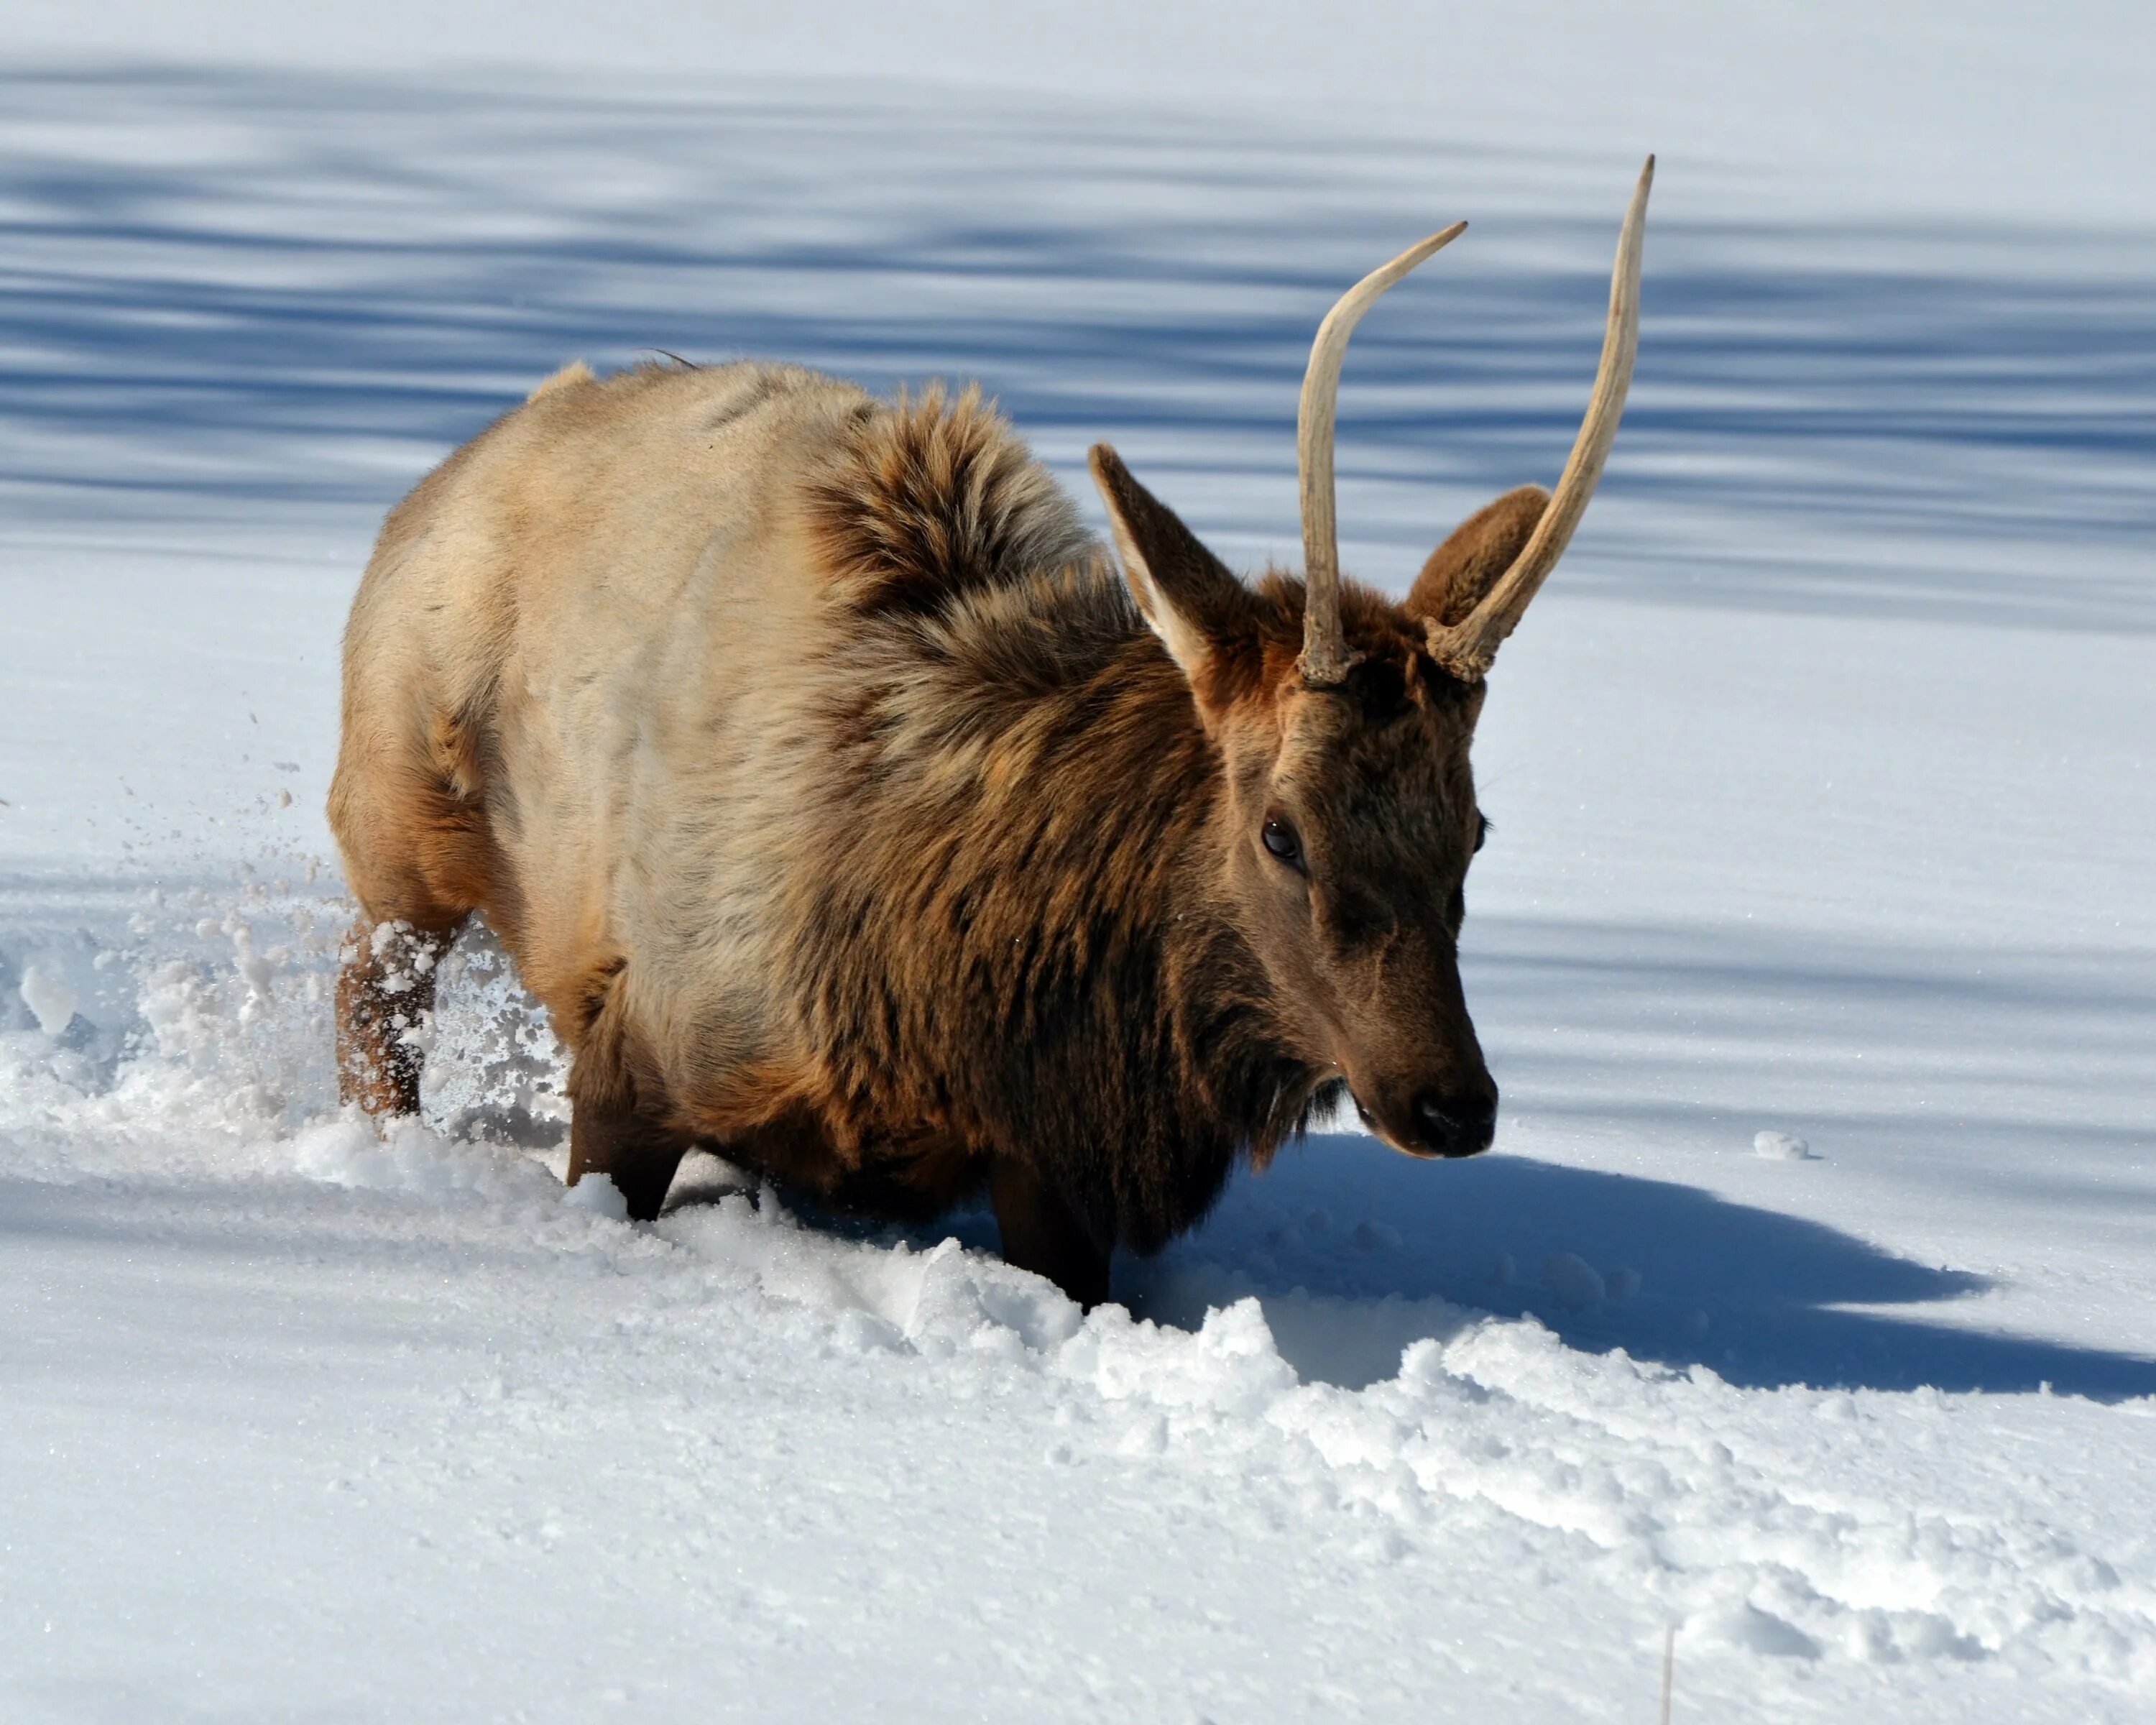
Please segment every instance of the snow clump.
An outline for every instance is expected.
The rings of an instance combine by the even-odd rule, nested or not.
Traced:
[[[1583,1258],[1573,1253],[1558,1253],[1548,1257],[1543,1267],[1543,1283],[1563,1307],[1583,1311],[1603,1304],[1607,1291],[1603,1276]]]
[[[19,986],[20,996],[47,1035],[58,1037],[65,1031],[78,1010],[78,997],[59,971],[41,962],[34,962],[25,968]]]

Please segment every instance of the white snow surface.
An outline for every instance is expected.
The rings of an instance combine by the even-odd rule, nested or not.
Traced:
[[[1058,77],[1010,79],[1022,8],[913,81],[973,13],[930,7],[925,39],[866,11],[742,12],[738,64],[709,15],[628,7],[605,53],[551,0],[509,51],[455,13],[444,57],[556,64],[412,73],[384,44],[419,10],[167,12],[31,4],[19,40],[67,55],[0,65],[0,1719],[1649,1720],[1673,1629],[1676,1720],[2130,1721],[2156,1717],[2156,778],[2155,239],[2145,113],[2111,99],[2148,45],[2141,8],[1926,8],[1647,7],[1635,40],[1595,23],[1515,89],[1404,115],[1398,86],[1445,47],[1397,17],[1327,59],[1286,8],[1236,13],[1220,80],[1272,98],[1188,95],[1189,27],[1159,24],[1161,54],[1042,22]],[[1352,1131],[1313,1136],[1155,1261],[1117,1263],[1118,1304],[1088,1316],[998,1260],[984,1212],[914,1232],[834,1224],[701,1157],[658,1224],[631,1225],[604,1185],[563,1193],[559,1050],[483,932],[448,960],[424,1119],[384,1137],[334,1108],[327,992],[349,912],[319,811],[335,749],[336,633],[374,523],[424,469],[570,357],[780,355],[863,377],[980,377],[1086,502],[1081,451],[1105,436],[1233,561],[1293,557],[1295,389],[1314,321],[1360,270],[1457,215],[1471,233],[1368,318],[1342,387],[1341,511],[1349,566],[1397,590],[1448,525],[1497,490],[1560,465],[1592,372],[1614,223],[1643,150],[1661,149],[1637,386],[1602,495],[1496,675],[1476,760],[1494,834],[1471,881],[1467,989],[1505,1099],[1496,1153],[1464,1165],[1410,1163]],[[1468,11],[1456,59],[1483,70],[1605,8]],[[2057,200],[1987,198],[1991,174],[2061,182]]]

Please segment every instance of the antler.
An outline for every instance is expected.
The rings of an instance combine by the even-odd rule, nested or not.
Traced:
[[[1365,311],[1391,285],[1466,230],[1462,221],[1427,238],[1362,280],[1336,303],[1317,329],[1306,373],[1299,409],[1297,449],[1306,581],[1305,645],[1298,664],[1307,685],[1329,686],[1342,680],[1351,663],[1341,623],[1333,459],[1336,410],[1340,371],[1350,336]]]
[[[1426,622],[1429,650],[1440,665],[1464,680],[1478,681],[1486,675],[1497,647],[1508,636],[1564,550],[1598,484],[1619,426],[1634,366],[1638,336],[1639,292],[1645,215],[1656,160],[1649,156],[1638,182],[1619,239],[1604,348],[1589,404],[1563,474],[1535,531],[1514,562],[1466,619],[1456,625]]]

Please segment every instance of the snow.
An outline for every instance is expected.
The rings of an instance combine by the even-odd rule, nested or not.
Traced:
[[[77,1001],[64,978],[44,964],[33,963],[24,969],[18,989],[22,1000],[33,1014],[41,1029],[49,1036],[57,1037],[64,1032],[74,1018]]]
[[[601,39],[551,4],[521,10],[535,68],[410,71],[413,13],[178,12],[32,3],[16,39],[72,56],[0,74],[0,1717],[649,1717],[1648,1718],[1674,1627],[1676,1719],[2134,1720],[2156,1707],[2156,779],[2151,773],[2156,246],[2132,8],[2055,8],[2033,38],[2003,8],[1641,8],[1636,37],[1556,2],[1463,16],[1449,45],[1393,14],[1325,48],[1285,8],[1199,44],[1188,23],[932,7],[906,32],[865,11],[677,12],[651,0]],[[1466,983],[1505,1101],[1496,1154],[1430,1166],[1342,1129],[1288,1153],[1089,1316],[998,1260],[985,1213],[907,1233],[803,1215],[715,1158],[695,1158],[660,1223],[634,1227],[602,1182],[564,1192],[559,1049],[483,934],[445,960],[421,1121],[382,1136],[333,1108],[328,994],[349,917],[319,812],[335,746],[336,632],[374,523],[416,475],[566,358],[778,353],[863,377],[981,376],[1083,498],[1083,448],[1106,436],[1234,561],[1293,555],[1292,410],[1311,326],[1344,281],[1455,214],[1470,236],[1370,316],[1342,391],[1342,516],[1349,567],[1399,588],[1445,527],[1492,492],[1560,465],[1591,374],[1614,223],[1645,148],[1661,151],[1638,387],[1602,495],[1496,674],[1476,758],[1494,834],[1471,881]],[[478,7],[439,20],[443,59],[495,59]],[[1218,101],[1158,100],[1217,44]],[[1574,26],[1514,83],[1488,74]]]

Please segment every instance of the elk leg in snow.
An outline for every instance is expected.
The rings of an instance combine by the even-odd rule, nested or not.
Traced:
[[[632,1102],[575,1096],[572,1099],[570,1160],[567,1183],[573,1187],[587,1174],[607,1175],[624,1199],[630,1219],[647,1221],[657,1218],[688,1144],[682,1139],[658,1127],[638,1112]]]
[[[416,1114],[419,1106],[419,1080],[425,1055],[417,1036],[434,1004],[438,963],[449,944],[450,930],[424,931],[403,921],[372,922],[362,914],[349,934],[336,988],[336,1051],[340,1097],[372,1114]]]
[[[998,1158],[990,1165],[990,1194],[1001,1234],[1004,1260],[1014,1266],[1045,1276],[1086,1311],[1107,1301],[1109,1291],[1111,1251],[1099,1245],[1063,1200],[1043,1184],[1031,1170],[1012,1160]]]

